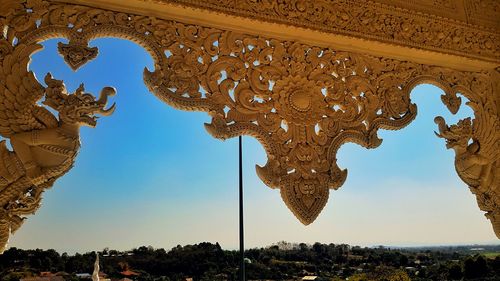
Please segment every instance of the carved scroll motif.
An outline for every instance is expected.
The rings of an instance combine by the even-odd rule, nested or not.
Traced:
[[[77,5],[55,4],[44,1],[28,1],[12,7],[11,13],[1,20],[8,26],[6,42],[18,41],[7,53],[25,46],[34,46],[41,41],[55,37],[66,37],[70,42],[78,42],[84,55],[78,57],[76,65],[86,62],[93,57],[93,51],[88,52],[88,41],[100,37],[116,37],[134,41],[144,47],[154,57],[155,70],[144,69],[144,80],[150,91],[167,104],[183,110],[202,111],[210,114],[212,122],[206,125],[208,132],[218,138],[225,139],[241,135],[252,135],[263,145],[269,160],[263,167],[256,166],[258,175],[269,187],[279,189],[285,203],[304,225],[313,222],[326,204],[331,189],[338,189],[346,181],[347,171],[337,166],[336,152],[344,143],[353,142],[367,148],[376,148],[383,141],[376,136],[378,129],[398,130],[409,124],[415,117],[418,108],[410,101],[410,92],[418,83],[432,83],[446,91],[442,99],[453,114],[459,110],[460,99],[456,94],[461,93],[469,100],[477,118],[449,127],[438,117],[439,135],[447,140],[449,148],[455,148],[457,172],[477,196],[480,207],[494,224],[495,231],[499,236],[498,155],[498,88],[493,88],[491,72],[477,73],[467,72],[378,57],[369,56],[259,36],[253,36],[217,29],[143,16],[96,9]],[[70,56],[65,55],[68,64],[72,64]],[[27,58],[30,52],[24,53]]]
[[[372,0],[368,1],[346,0],[258,1],[196,0],[154,0],[162,2],[171,2],[203,9],[264,21],[283,24],[349,36],[407,46],[414,46],[421,49],[435,50],[445,53],[456,54],[466,57],[480,57],[499,62],[500,56],[500,35],[498,31],[500,24],[498,13],[500,4],[497,0],[465,0],[466,4],[453,0],[440,1],[424,0],[413,1],[395,0]],[[463,22],[455,20],[458,15],[465,13],[463,5],[468,7],[468,17],[475,25],[466,25],[464,17]],[[423,16],[420,11],[425,11],[429,13]]]

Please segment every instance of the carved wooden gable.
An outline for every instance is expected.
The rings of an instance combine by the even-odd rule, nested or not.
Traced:
[[[442,102],[455,114],[461,103],[458,93],[466,97],[475,114],[474,119],[465,119],[449,127],[440,116],[436,118],[438,137],[445,138],[447,148],[455,149],[457,173],[477,197],[479,206],[490,220],[496,233],[500,235],[499,159],[500,155],[499,87],[500,43],[498,2],[473,0],[461,1],[419,1],[380,0],[374,1],[329,0],[310,1],[130,0],[115,2],[99,0],[56,1],[35,0],[7,0],[0,3],[0,22],[5,31],[0,41],[0,135],[9,138],[18,133],[39,136],[49,128],[61,126],[55,118],[34,103],[44,96],[63,119],[71,104],[60,105],[67,99],[80,99],[94,106],[86,121],[92,123],[92,114],[106,114],[104,99],[95,101],[82,90],[69,96],[61,82],[48,76],[45,89],[27,70],[30,55],[41,47],[40,42],[52,38],[66,37],[70,42],[59,44],[59,52],[74,71],[97,56],[99,50],[88,46],[88,41],[102,37],[115,37],[133,41],[144,47],[154,59],[154,69],[144,70],[144,80],[150,91],[167,104],[182,110],[207,112],[213,120],[205,126],[211,135],[223,139],[244,135],[254,136],[264,147],[268,158],[267,164],[256,169],[258,175],[269,187],[279,189],[285,203],[303,224],[312,223],[326,204],[331,191],[341,187],[347,176],[347,170],[337,166],[336,152],[344,143],[353,142],[368,148],[376,148],[383,141],[376,136],[379,129],[398,130],[410,123],[417,115],[417,107],[410,99],[410,91],[419,83],[430,83],[443,88]],[[0,235],[3,244],[20,225],[24,216],[33,213],[39,205],[41,193],[65,172],[48,175],[42,160],[29,162],[30,156],[21,148],[41,149],[39,142],[13,137],[21,142],[17,151],[1,150],[3,162],[0,168]],[[27,104],[14,102],[27,94],[27,89],[35,89],[37,93]],[[68,130],[63,129],[58,136],[67,139]],[[24,119],[33,121],[30,126],[17,122]],[[102,96],[110,95],[109,87]],[[65,151],[52,149],[55,154]]]

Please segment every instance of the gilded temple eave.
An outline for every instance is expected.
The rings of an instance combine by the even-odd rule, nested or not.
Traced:
[[[458,70],[477,71],[492,69],[500,66],[500,34],[497,28],[476,25],[450,18],[428,14],[419,11],[378,3],[367,1],[356,1],[356,5],[348,1],[317,1],[325,4],[324,9],[344,8],[349,14],[344,17],[352,21],[345,24],[325,19],[315,19],[313,13],[290,10],[284,13],[274,6],[257,8],[264,3],[249,1],[230,1],[210,0],[206,1],[184,0],[126,0],[120,1],[98,0],[55,0],[59,2],[65,2],[140,14],[160,18],[230,30],[253,35],[264,35],[283,40],[299,41],[308,44],[325,47],[330,47],[377,56],[383,56],[396,59],[453,68]],[[355,5],[358,13],[365,11],[377,13],[382,22],[373,22],[366,26],[359,24],[359,20],[353,18],[359,15],[348,8]],[[390,29],[396,29],[391,22],[398,18],[405,19],[399,24],[404,25],[404,20],[408,21],[409,27],[419,29],[417,33],[407,33]],[[441,33],[442,30],[452,30],[447,33]],[[376,33],[370,26],[375,26]],[[304,1],[310,3],[316,1]]]
[[[106,107],[108,97],[116,93],[112,87],[104,87],[98,99],[85,92],[82,84],[73,94],[68,94],[63,82],[47,74],[43,86],[29,68],[30,56],[44,47],[40,44],[48,39],[65,38],[67,42],[59,42],[58,50],[68,65],[75,70],[98,57],[98,48],[88,45],[94,39],[111,37],[132,41],[143,47],[154,60],[154,69],[144,68],[143,79],[150,92],[166,104],[181,110],[206,112],[212,120],[204,126],[212,136],[223,140],[244,135],[255,137],[264,146],[268,162],[256,168],[256,173],[267,186],[278,189],[285,204],[304,225],[312,223],[327,204],[330,194],[345,183],[348,171],[337,164],[337,152],[345,143],[355,143],[368,149],[376,149],[382,142],[378,135],[379,130],[400,130],[416,119],[417,109],[410,95],[415,86],[426,82],[443,89],[441,100],[451,114],[459,112],[463,96],[475,115],[450,125],[440,116],[436,116],[437,136],[446,141],[446,148],[454,150],[456,172],[475,196],[479,207],[491,222],[496,235],[500,238],[500,71],[500,34],[492,14],[498,14],[497,1],[464,0],[466,17],[458,19],[411,9],[415,1],[283,0],[129,0],[117,1],[95,0],[5,0],[0,3],[0,24],[4,32],[0,39],[0,135],[12,143],[12,150],[0,141],[0,228],[0,251],[26,218],[40,207],[42,193],[70,169],[78,151],[79,125],[96,126],[95,114],[109,116],[115,107]],[[476,11],[487,9],[481,21],[466,12],[471,3]],[[50,157],[35,159],[32,152],[39,150],[49,151]],[[446,0],[432,0],[426,7],[454,4]],[[59,112],[56,117],[47,107]]]

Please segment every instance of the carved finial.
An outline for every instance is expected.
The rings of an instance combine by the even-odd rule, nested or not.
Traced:
[[[63,57],[66,63],[75,71],[88,62],[96,58],[98,54],[98,47],[89,47],[83,44],[70,42],[69,44],[64,44],[66,43],[58,42],[58,51]]]

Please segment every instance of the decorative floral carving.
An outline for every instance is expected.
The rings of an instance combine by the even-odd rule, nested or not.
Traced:
[[[338,168],[336,153],[344,143],[353,142],[367,148],[376,148],[383,141],[376,136],[379,129],[398,130],[409,124],[415,117],[417,109],[410,99],[410,92],[416,84],[427,82],[435,84],[446,90],[443,100],[452,113],[458,110],[459,99],[455,94],[460,93],[467,97],[477,117],[472,121],[472,129],[468,129],[466,120],[449,128],[439,119],[440,136],[447,139],[450,147],[457,152],[457,172],[477,196],[480,208],[486,211],[493,224],[497,224],[498,201],[498,177],[492,176],[482,183],[482,173],[497,167],[498,158],[493,154],[498,138],[498,110],[495,105],[498,89],[493,87],[490,73],[463,72],[405,61],[369,56],[293,42],[166,20],[75,5],[41,2],[50,6],[39,11],[25,3],[25,7],[33,12],[14,14],[6,18],[4,22],[16,24],[7,30],[8,43],[18,41],[9,52],[27,61],[30,54],[39,48],[38,43],[55,35],[66,37],[72,42],[81,42],[85,47],[89,39],[110,36],[132,40],[145,48],[154,57],[155,71],[145,70],[144,81],[150,91],[163,101],[179,109],[209,112],[213,122],[206,124],[207,131],[217,138],[225,139],[241,135],[251,135],[261,142],[267,152],[268,162],[262,167],[257,167],[258,176],[270,187],[280,189],[283,200],[302,223],[308,224],[315,220],[329,199],[329,189],[338,189],[346,181],[347,171]],[[360,17],[355,10],[343,13],[342,6],[329,16],[325,13],[340,3],[305,2],[285,2],[271,7],[264,2],[259,6],[263,15],[271,10],[293,17],[320,17],[319,22],[335,21],[332,26],[346,25],[355,19],[368,27],[381,26],[389,32],[399,32],[399,24],[407,21],[391,16],[380,16],[372,9],[365,10]],[[414,32],[413,26],[419,26],[420,18],[397,35],[419,40],[427,46],[433,46],[425,32]],[[60,89],[60,83],[51,82],[48,89]],[[32,85],[40,92],[42,87],[33,80]],[[456,29],[459,42],[464,29]],[[11,69],[4,58],[3,63],[5,69]],[[7,97],[11,93],[4,90],[1,94]],[[323,12],[312,12],[311,7]],[[484,159],[479,162],[470,159]]]
[[[467,0],[473,2],[489,2],[486,9],[479,9],[474,18],[480,19],[483,13],[494,14],[496,21],[487,25],[490,29],[479,26],[467,25],[463,22],[440,17],[422,16],[419,12],[373,2],[349,0],[342,1],[322,0],[286,1],[263,1],[189,0],[144,0],[149,1],[171,2],[230,14],[255,19],[302,27],[339,34],[377,40],[407,46],[413,46],[423,49],[436,50],[446,53],[457,54],[461,56],[483,58],[500,62],[500,41],[498,13],[491,11],[491,7],[497,7],[498,1],[494,0]],[[426,5],[433,5],[437,4],[447,6],[456,1],[442,1]],[[422,7],[419,1],[412,6]],[[397,2],[389,0],[383,2]]]
[[[291,126],[307,126],[316,125],[327,111],[327,104],[324,96],[321,92],[321,87],[318,82],[311,81],[304,77],[298,76],[293,77],[286,77],[278,81],[274,87],[271,98],[274,102],[273,106],[281,119]]]

